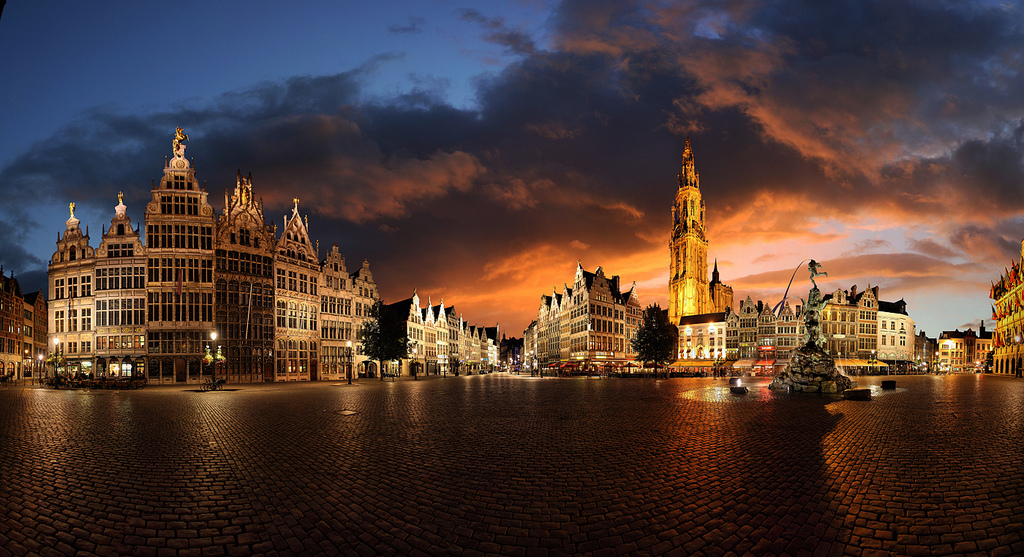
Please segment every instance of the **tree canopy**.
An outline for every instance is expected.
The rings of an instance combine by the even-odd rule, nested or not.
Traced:
[[[377,300],[369,309],[368,318],[359,329],[359,337],[363,354],[380,364],[381,376],[383,378],[384,363],[405,358],[408,354],[408,339],[404,320],[388,308],[381,300]]]
[[[658,304],[648,306],[644,311],[642,321],[635,336],[631,341],[632,346],[637,355],[636,359],[644,364],[652,363],[656,371],[659,364],[665,364],[673,359],[676,347],[676,334],[673,327],[669,322],[666,314]]]

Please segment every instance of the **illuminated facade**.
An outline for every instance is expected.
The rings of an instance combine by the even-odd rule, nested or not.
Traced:
[[[962,332],[958,330],[950,331],[945,331],[938,337],[938,371],[949,373],[980,373],[985,371],[989,354],[992,350],[992,334],[982,325],[977,333],[970,328]]]
[[[320,268],[316,249],[309,238],[307,226],[298,211],[298,199],[294,199],[291,214],[284,217],[284,229],[277,243],[274,259],[276,320],[275,334],[276,348],[273,381],[307,381],[318,376],[320,331],[319,326],[319,311],[321,304],[319,290]]]
[[[838,288],[834,293],[823,295],[826,305],[822,312],[822,333],[827,339],[826,349],[832,356],[840,359],[837,365],[860,367],[869,366],[878,368],[877,355],[878,331],[878,287],[869,286],[861,292],[854,285],[849,292]]]
[[[914,344],[916,338],[915,323],[908,315],[905,300],[894,302],[878,301],[877,358],[895,369],[907,371],[915,360],[915,348]]]
[[[273,375],[275,326],[274,257],[276,240],[273,232],[265,220],[262,201],[253,196],[252,176],[242,176],[239,170],[233,192],[225,191],[223,212],[218,216],[215,240],[215,322],[216,340],[211,334],[204,344],[204,352],[209,349],[211,357],[221,353],[225,360],[221,363],[210,362],[206,365],[217,365],[216,374],[230,383],[249,382],[261,382]]]
[[[92,373],[94,363],[92,314],[95,302],[92,289],[96,258],[96,250],[89,245],[89,234],[80,229],[80,221],[74,214],[74,203],[70,207],[70,218],[66,221],[64,235],[58,235],[57,249],[51,257],[48,270],[49,295],[48,320],[48,354],[56,355],[60,365],[57,371],[62,374]],[[53,375],[55,371],[51,368],[48,375]]]
[[[600,266],[592,273],[584,270],[579,262],[571,285],[564,285],[561,293],[555,292],[550,296],[542,296],[535,328],[538,365],[547,368],[556,367],[573,370],[603,370],[622,367],[633,362],[635,355],[631,343],[642,320],[642,312],[635,284],[623,292],[619,276],[607,277]]]
[[[387,305],[387,309],[404,320],[408,341],[408,355],[401,361],[397,371],[400,375],[444,374],[458,372],[467,374],[490,371],[498,364],[498,327],[483,328],[467,324],[461,315],[457,317],[454,306],[445,307],[442,300],[440,304],[434,305],[428,300],[426,307],[422,307],[418,294],[414,291],[412,297]]]
[[[119,203],[115,208],[115,214],[97,249],[93,267],[94,277],[83,275],[79,279],[79,295],[86,296],[91,287],[94,298],[92,311],[85,306],[76,312],[84,335],[88,327],[92,327],[96,377],[122,377],[145,376],[148,362],[146,302],[147,298],[147,252],[137,228],[132,225],[123,198],[119,195]],[[88,363],[83,359],[82,368]]]
[[[354,335],[378,294],[367,264],[349,275],[336,248],[321,263],[296,204],[279,239],[265,221],[262,202],[253,195],[251,176],[237,175],[234,190],[225,192],[224,212],[216,218],[205,188],[200,187],[190,160],[184,158],[186,135],[178,129],[160,183],[154,183],[145,212],[145,244],[138,228],[132,225],[121,197],[110,226],[96,249],[90,246],[88,229],[83,233],[73,207],[49,264],[49,305],[43,298],[40,318],[47,320],[31,334],[43,331],[42,351],[57,353],[61,373],[92,373],[97,376],[143,376],[151,383],[199,382],[213,374],[215,368],[205,360],[206,351],[225,356],[215,371],[230,382],[317,380],[321,365],[330,372],[323,378],[336,379],[363,360]],[[332,326],[321,330],[318,319],[321,307],[331,308]],[[26,346],[16,350],[27,363],[34,348]],[[331,286],[322,297],[319,291],[326,275]],[[321,353],[321,334],[327,336],[328,353]]]
[[[165,165],[161,181],[153,186],[152,197],[146,208],[147,310],[148,330],[147,347],[149,355],[147,371],[149,382],[198,382],[202,375],[204,350],[214,326],[214,209],[209,203],[207,191],[200,187],[190,161],[184,157],[183,137],[175,137],[172,150],[174,155]]]
[[[1004,272],[990,289],[990,297],[993,301],[992,318],[997,322],[992,341],[993,361],[992,372],[1020,377],[1024,374],[1024,279],[1019,261],[1011,263],[1008,270],[1004,267]],[[1022,241],[1021,253],[1024,258],[1024,241]]]

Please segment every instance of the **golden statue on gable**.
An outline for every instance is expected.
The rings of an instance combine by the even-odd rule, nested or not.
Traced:
[[[176,127],[175,136],[172,145],[172,150],[176,158],[183,158],[184,156],[185,145],[180,142],[184,141],[188,141],[189,139],[188,135],[184,133],[183,129],[179,127]]]
[[[75,218],[75,214],[74,213],[76,206],[75,202],[70,202],[69,205],[70,214],[70,218]]]

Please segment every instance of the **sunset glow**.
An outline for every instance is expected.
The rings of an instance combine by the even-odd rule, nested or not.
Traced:
[[[990,319],[989,285],[1019,253],[1024,232],[1024,8],[1014,2],[641,2],[542,2],[398,2],[374,7],[322,1],[292,5],[256,1],[243,12],[191,2],[174,2],[175,25],[166,5],[133,5],[112,17],[85,4],[7,3],[0,20],[0,123],[1,221],[10,232],[0,248],[0,264],[29,291],[43,289],[56,231],[63,230],[69,201],[96,239],[122,192],[130,215],[140,220],[176,125],[189,130],[189,157],[218,212],[239,168],[278,226],[297,196],[323,257],[335,241],[353,269],[367,258],[385,302],[419,294],[455,307],[476,322],[518,337],[537,312],[539,299],[571,281],[578,263],[636,283],[642,304],[667,304],[671,211],[684,141],[690,137],[707,212],[708,256],[737,297],[777,302],[800,261],[814,257],[828,273],[820,289],[880,286],[881,300],[906,300],[909,314],[928,335]]]

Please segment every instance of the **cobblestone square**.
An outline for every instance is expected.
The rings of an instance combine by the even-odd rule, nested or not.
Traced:
[[[826,396],[773,394],[762,381],[746,381],[751,393],[732,396],[724,379],[559,379],[495,374],[383,382],[229,385],[230,390],[204,393],[190,387],[150,387],[140,391],[54,390],[23,385],[0,389],[1,554],[196,555],[301,554],[395,555],[869,555],[1024,554],[1022,484],[1024,382],[993,376],[900,376],[896,392],[877,389],[884,377],[854,377],[861,387],[873,387],[875,398],[867,403]]]

